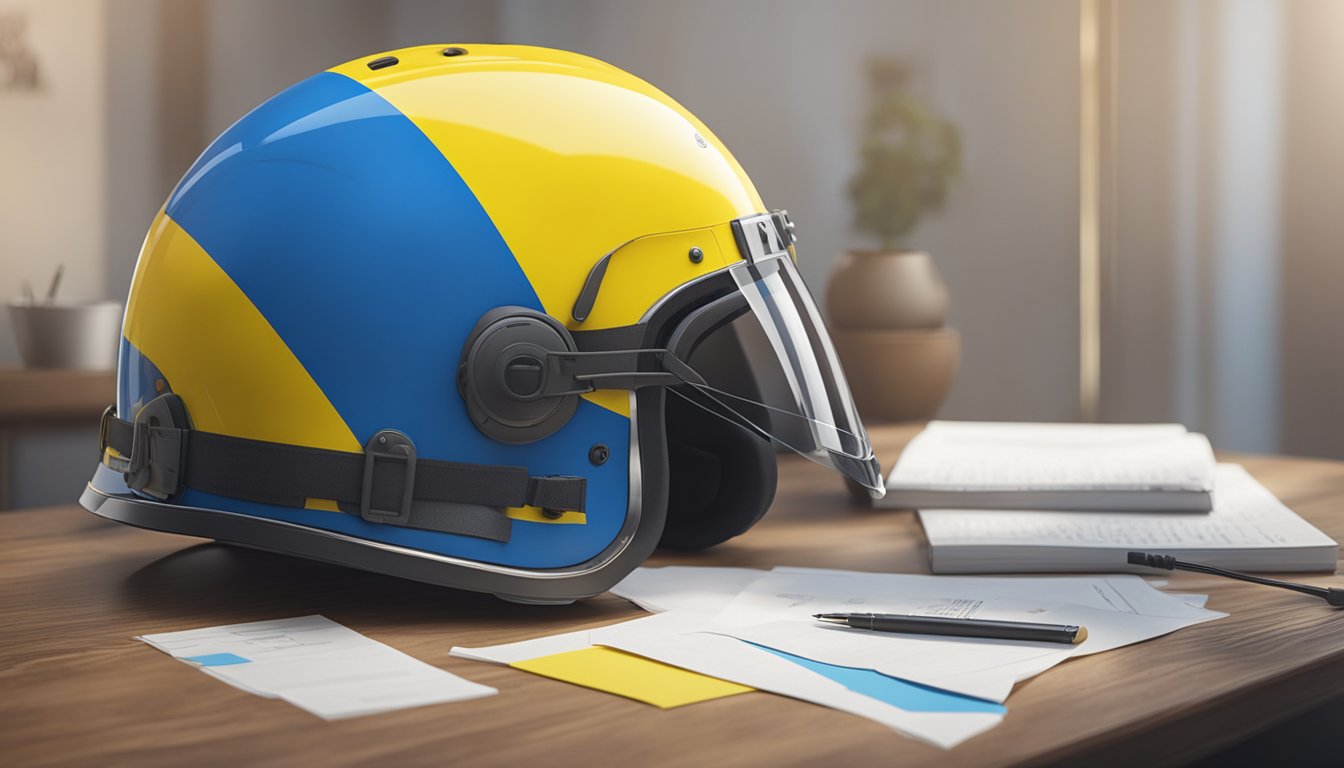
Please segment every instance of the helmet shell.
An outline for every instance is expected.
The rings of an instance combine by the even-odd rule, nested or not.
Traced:
[[[637,323],[663,295],[741,258],[713,227],[764,208],[750,180],[711,131],[665,94],[626,72],[583,55],[533,47],[462,44],[463,55],[444,55],[445,45],[414,47],[358,59],[306,79],[263,103],[223,133],[193,164],[154,220],[137,264],[123,330],[117,407],[127,418],[153,397],[169,391],[181,396],[196,429],[244,438],[355,452],[378,431],[392,428],[411,436],[421,459],[526,466],[531,474],[587,477],[587,510],[551,519],[531,507],[507,510],[516,521],[509,542],[382,525],[340,512],[330,500],[308,499],[304,509],[266,505],[186,489],[171,503],[254,516],[487,566],[523,571],[583,567],[626,540],[643,501],[635,393],[609,389],[585,395],[571,421],[546,439],[522,445],[495,442],[473,427],[455,384],[463,344],[482,315],[500,305],[535,308],[574,328],[570,310],[593,263],[619,246],[659,233],[673,233],[612,262],[599,301],[581,327],[592,330]],[[611,458],[600,465],[589,459],[599,445]],[[687,246],[701,248],[701,260],[687,259]]]

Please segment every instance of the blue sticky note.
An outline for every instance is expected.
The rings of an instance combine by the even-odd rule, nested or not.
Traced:
[[[852,691],[908,711],[961,713],[965,712],[1006,714],[1006,707],[998,703],[954,693],[910,682],[871,670],[833,665],[797,656],[750,642],[755,646],[842,684]]]
[[[181,657],[186,661],[202,666],[208,667],[213,666],[223,666],[250,663],[251,660],[232,653],[216,653],[189,657]]]

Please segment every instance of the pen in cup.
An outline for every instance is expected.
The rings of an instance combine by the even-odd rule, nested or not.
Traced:
[[[1079,626],[1037,623],[891,614],[853,613],[814,614],[819,621],[858,629],[885,632],[1026,641],[1048,642],[1077,645],[1087,638],[1087,628]]]

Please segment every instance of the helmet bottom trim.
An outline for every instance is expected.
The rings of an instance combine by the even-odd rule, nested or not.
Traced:
[[[459,559],[286,522],[239,513],[155,501],[135,495],[101,490],[90,483],[79,498],[81,506],[100,517],[146,529],[200,537],[448,587],[490,593],[514,602],[563,604],[603,593],[649,557],[662,534],[667,505],[667,455],[663,432],[663,389],[649,388],[636,393],[636,409],[643,417],[633,423],[639,460],[643,470],[636,486],[632,477],[631,505],[639,505],[639,522],[630,535],[612,543],[609,549],[586,563],[569,568],[528,570]]]
[[[562,604],[601,593],[606,587],[594,591],[576,590],[572,584],[562,592],[537,587],[544,582],[544,571],[532,576],[481,573],[480,581],[471,578],[472,568],[447,564],[437,555],[360,539],[328,531],[231,512],[153,502],[134,495],[103,492],[89,485],[80,497],[81,506],[100,517],[146,529],[213,539],[217,541],[410,579],[442,586],[490,592],[508,600]],[[526,580],[526,586],[518,585],[515,594],[506,590],[506,580]]]

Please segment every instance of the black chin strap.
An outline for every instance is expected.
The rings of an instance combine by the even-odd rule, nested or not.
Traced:
[[[529,476],[525,467],[471,464],[418,459],[412,441],[402,433],[386,429],[372,437],[361,454],[246,439],[186,428],[185,409],[176,395],[166,394],[145,405],[132,423],[118,418],[110,407],[103,417],[100,444],[107,466],[124,474],[129,487],[164,500],[187,488],[252,502],[302,508],[312,500],[332,500],[341,511],[371,522],[478,537],[502,542],[509,541],[512,521],[502,512],[505,507],[536,506],[548,511],[585,511],[586,479],[572,476]]]

